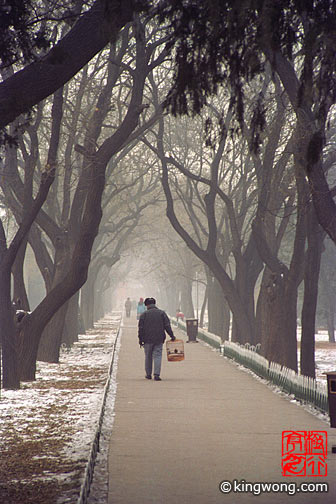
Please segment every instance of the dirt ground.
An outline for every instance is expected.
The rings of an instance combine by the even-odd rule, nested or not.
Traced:
[[[19,391],[1,391],[0,410],[0,504],[62,504],[77,502],[91,444],[93,440],[100,412],[105,383],[107,379],[112,347],[118,325],[112,323],[98,326],[86,335],[80,337],[80,341],[69,351],[62,351],[60,364],[38,363],[37,381],[30,383],[24,383]]]

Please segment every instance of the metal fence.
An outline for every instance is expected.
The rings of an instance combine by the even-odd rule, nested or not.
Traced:
[[[300,375],[293,370],[274,362],[270,362],[255,351],[246,346],[242,346],[236,343],[224,341],[223,355],[230,358],[250,369],[258,375],[279,387],[283,391],[299,400],[312,405],[316,408],[326,413],[329,413],[327,388],[317,383],[315,379],[302,375]]]
[[[90,487],[92,482],[94,470],[97,454],[99,450],[99,444],[103,421],[105,410],[106,401],[110,384],[112,374],[114,365],[115,358],[118,339],[120,338],[122,329],[119,327],[115,341],[113,347],[112,355],[108,373],[108,377],[105,386],[104,390],[103,397],[99,419],[96,430],[94,438],[92,443],[89,457],[86,466],[84,478],[81,487],[80,494],[78,499],[77,504],[86,504],[90,491]]]
[[[270,361],[258,353],[260,346],[252,347],[249,345],[240,345],[234,342],[226,341],[223,343],[219,337],[199,328],[197,337],[213,347],[219,349],[222,355],[232,359],[251,370],[256,374],[277,386],[284,392],[295,397],[298,400],[312,405],[319,410],[325,413],[329,413],[327,386],[323,387],[312,378],[306,376],[300,375],[293,370]],[[186,325],[183,321],[178,321],[177,325],[181,330],[186,330]]]

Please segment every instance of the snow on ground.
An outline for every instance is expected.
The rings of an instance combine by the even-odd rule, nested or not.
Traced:
[[[316,376],[316,380],[320,383],[326,385],[326,377],[324,373],[327,372],[336,371],[336,344],[330,344],[330,348],[317,348],[315,351]]]
[[[324,386],[327,386],[327,381],[326,376],[324,373],[332,371],[336,371],[336,343],[329,343],[328,334],[327,330],[319,330],[315,335],[315,366],[316,378],[317,382]],[[301,336],[301,330],[302,329],[298,328],[298,341],[300,344]],[[298,363],[300,360],[300,348],[298,348]]]
[[[121,313],[111,315],[96,324],[94,329],[86,335],[80,335],[79,340],[71,350],[62,349],[60,364],[38,363],[36,382],[24,383],[19,391],[1,390],[0,403],[0,502],[14,504],[64,504],[77,501],[87,461],[98,423],[104,390],[114,345],[121,317]],[[113,406],[116,386],[113,374],[108,399],[107,410]],[[114,412],[109,411],[110,419]]]
[[[321,330],[315,335],[316,346],[315,353],[316,377],[317,381],[322,384],[326,384],[326,379],[325,372],[336,371],[336,343],[328,343],[328,332]]]

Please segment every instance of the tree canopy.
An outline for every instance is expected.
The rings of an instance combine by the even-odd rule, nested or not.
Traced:
[[[336,96],[336,85],[335,62],[336,50],[334,42],[336,33],[336,2],[332,0],[279,0],[275,2],[271,0],[207,0],[200,2],[193,0],[165,0],[159,4],[160,19],[167,21],[173,33],[173,37],[176,54],[176,66],[175,77],[168,101],[174,113],[199,112],[209,94],[216,93],[219,83],[225,83],[233,89],[235,96],[235,104],[239,119],[243,119],[244,83],[249,82],[257,75],[264,71],[266,59],[272,64],[273,70],[277,69],[280,55],[286,58],[293,64],[297,55],[300,61],[298,105],[304,97],[304,85],[306,79],[313,79],[314,100],[319,103],[322,113],[325,102],[329,97],[334,103]]]
[[[0,129],[11,122],[21,114],[27,112],[35,105],[64,85],[100,51],[110,42],[116,39],[121,29],[124,25],[132,20],[137,8],[138,3],[131,0],[122,1],[118,0],[96,0],[89,9],[84,10],[82,14],[78,14],[76,21],[69,31],[57,39],[47,54],[44,53],[34,58],[33,62],[20,69],[11,72],[0,85]],[[13,32],[13,44],[19,42],[18,53],[20,53],[20,42],[21,32],[17,27]],[[23,21],[22,36],[30,41],[34,38]],[[9,2],[13,9],[17,9],[16,2]],[[6,59],[14,57],[14,53],[10,52]],[[32,6],[39,3],[31,1]],[[80,6],[85,2],[79,2]],[[11,32],[11,25],[8,30]]]

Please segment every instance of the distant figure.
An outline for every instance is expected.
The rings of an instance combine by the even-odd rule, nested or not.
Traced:
[[[146,379],[152,379],[152,374],[153,362],[154,360],[154,380],[161,381],[160,374],[161,370],[162,350],[163,344],[166,338],[165,332],[168,333],[172,341],[176,339],[171,328],[169,319],[166,313],[156,307],[156,300],[153,298],[146,298],[144,303],[147,308],[145,312],[141,314],[138,325],[138,335],[140,347],[144,346],[145,354],[145,365]]]
[[[183,322],[184,320],[184,316],[183,311],[182,313],[180,309],[177,309],[176,312],[176,316],[177,322],[180,318]]]
[[[137,307],[137,320],[139,320],[141,314],[145,312],[146,308],[144,303],[144,299],[141,297],[139,300]]]
[[[130,298],[128,297],[125,303],[126,317],[130,317],[132,305]]]

